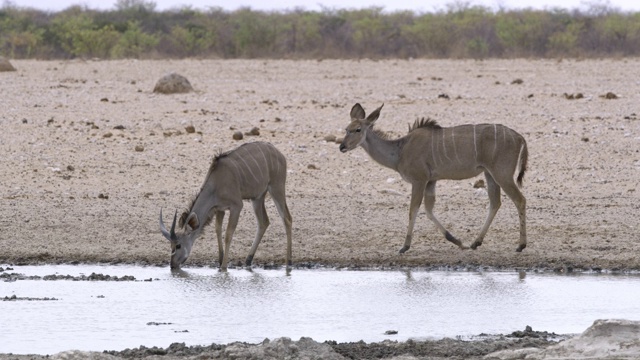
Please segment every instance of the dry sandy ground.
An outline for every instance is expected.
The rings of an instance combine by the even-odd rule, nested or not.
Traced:
[[[640,170],[640,82],[637,76],[640,59],[611,60],[494,60],[480,61],[432,60],[345,61],[205,60],[161,61],[11,61],[18,71],[0,73],[0,197],[0,263],[116,262],[168,265],[170,245],[159,233],[158,216],[162,206],[168,223],[174,209],[183,210],[199,190],[214,154],[248,141],[270,141],[286,155],[288,163],[287,196],[294,222],[294,265],[360,266],[477,267],[540,269],[586,269],[640,270],[640,193],[638,189]],[[530,157],[523,191],[527,199],[529,247],[517,254],[518,224],[515,206],[503,193],[503,205],[479,250],[462,251],[443,239],[421,209],[416,225],[413,246],[405,255],[398,255],[407,227],[410,187],[395,172],[372,161],[361,148],[343,155],[335,142],[324,141],[327,135],[342,136],[352,106],[359,101],[368,112],[385,103],[376,127],[398,137],[406,133],[407,125],[419,117],[432,117],[445,127],[467,123],[502,123],[522,133],[528,142]],[[439,182],[435,212],[442,223],[468,246],[484,222],[488,208],[486,191],[472,187],[476,179]],[[270,199],[266,202],[271,224],[253,262],[257,265],[283,264],[285,251],[284,228]],[[256,221],[247,202],[229,254],[233,265],[244,261],[254,236]],[[172,71],[188,77],[196,92],[164,96],[151,92],[158,78]],[[208,265],[218,263],[213,228],[198,240],[187,265]],[[247,131],[258,126],[261,135],[232,140],[233,131]],[[611,91],[618,99],[602,97]],[[196,133],[184,130],[191,124]]]

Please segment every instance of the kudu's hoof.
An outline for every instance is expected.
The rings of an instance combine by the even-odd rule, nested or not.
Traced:
[[[516,252],[522,252],[522,250],[526,248],[526,244],[522,244],[524,245],[519,245],[517,249],[516,248]]]
[[[253,258],[254,257],[250,255],[248,256],[247,257],[245,261],[245,266],[251,266]]]
[[[408,250],[409,250],[410,246],[404,246],[399,250],[399,254],[403,254],[404,253]]]
[[[476,248],[482,245],[482,243],[475,243],[475,242],[469,247],[473,250],[474,250],[478,249]]]

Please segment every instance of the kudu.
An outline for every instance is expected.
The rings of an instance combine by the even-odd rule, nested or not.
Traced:
[[[519,244],[516,251],[521,252],[526,246],[526,201],[519,189],[526,171],[528,152],[525,140],[519,133],[505,126],[498,124],[463,125],[445,128],[438,125],[434,120],[426,119],[416,120],[406,136],[391,140],[388,135],[372,127],[380,116],[381,106],[365,117],[365,111],[360,104],[355,104],[350,112],[351,122],[346,128],[346,135],[339,149],[343,153],[361,146],[376,162],[398,172],[412,187],[409,214],[409,223],[404,245],[399,252],[403,253],[410,249],[414,225],[421,203],[424,199],[426,214],[444,236],[448,240],[462,249],[466,249],[459,240],[443,227],[433,214],[436,182],[442,179],[460,180],[470,178],[484,172],[489,200],[489,213],[479,234],[470,247],[474,249],[480,246],[501,204],[500,189],[502,188],[515,204],[519,215],[520,229]],[[513,178],[517,169],[517,185]]]
[[[205,226],[215,217],[215,228],[218,244],[220,270],[227,270],[230,244],[243,206],[243,200],[251,200],[258,224],[257,232],[245,264],[250,267],[259,244],[270,222],[265,207],[265,198],[267,191],[273,199],[277,210],[284,223],[287,239],[286,266],[291,266],[292,248],[292,219],[285,199],[286,159],[272,144],[264,142],[253,142],[244,144],[231,151],[216,155],[213,160],[201,189],[189,208],[179,217],[179,227],[184,229],[182,233],[175,233],[177,212],[174,216],[170,230],[166,230],[160,209],[160,227],[162,234],[171,242],[171,269],[178,269],[188,258],[195,241],[202,233]],[[224,250],[222,243],[222,224],[227,209],[230,213],[224,240]]]

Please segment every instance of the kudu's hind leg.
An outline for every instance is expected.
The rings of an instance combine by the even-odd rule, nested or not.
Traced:
[[[521,252],[527,246],[526,235],[526,199],[518,187],[511,178],[511,181],[503,185],[501,184],[502,188],[509,197],[514,203],[517,209],[519,217],[520,229],[520,233],[519,244],[516,250],[517,252]]]
[[[487,189],[489,200],[489,212],[485,222],[478,236],[475,241],[471,244],[470,248],[475,250],[479,246],[481,246],[484,238],[498,210],[501,206],[500,188],[491,175],[485,170],[485,176],[487,183]]]
[[[269,191],[274,202],[277,210],[284,223],[287,239],[286,266],[292,266],[292,217],[289,211],[286,201],[285,189],[284,185],[275,185],[270,187]]]
[[[219,266],[222,266],[223,259],[224,255],[224,251],[222,237],[222,226],[225,213],[224,211],[216,211],[215,216],[216,216],[215,221],[215,228],[218,245],[219,257]]]
[[[433,213],[433,211],[435,204],[435,193],[436,181],[429,181],[426,186],[426,190],[424,194],[424,201],[426,213],[428,218],[435,224],[438,229],[445,237],[449,241],[456,245],[461,249],[467,249],[467,247],[462,245],[461,241],[453,236],[447,229],[442,226]]]
[[[256,216],[258,228],[257,229],[256,235],[249,253],[246,259],[245,264],[246,266],[250,266],[259,244],[264,234],[270,223],[265,207],[265,193],[257,198],[252,200],[253,209]]]

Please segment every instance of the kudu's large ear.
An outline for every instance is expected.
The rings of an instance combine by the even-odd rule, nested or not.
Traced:
[[[352,120],[361,120],[365,119],[365,111],[359,103],[356,103],[352,108],[350,114]]]
[[[191,212],[187,218],[185,222],[185,226],[186,225],[188,230],[191,231],[196,230],[199,226],[199,221],[197,216],[195,212]]]
[[[374,122],[379,118],[381,110],[384,105],[383,103],[382,105],[369,114],[366,119],[366,123],[369,125],[373,125]]]

